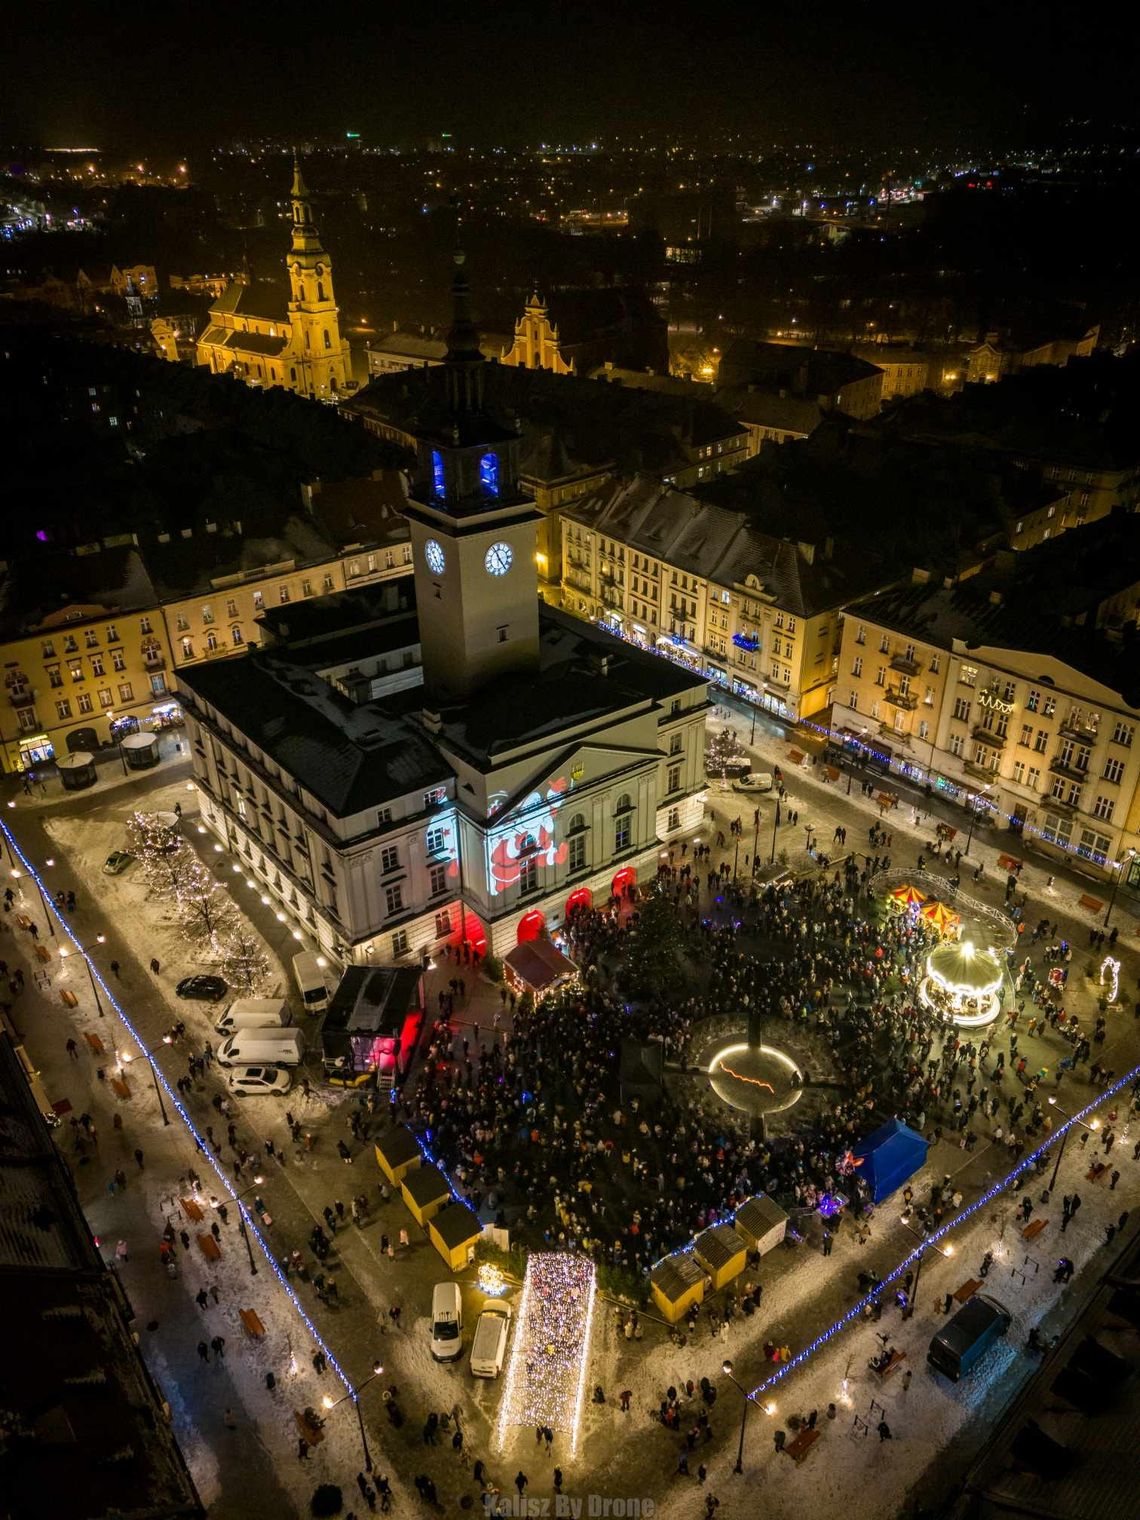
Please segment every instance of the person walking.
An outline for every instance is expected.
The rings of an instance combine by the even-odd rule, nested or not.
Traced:
[[[112,960],[110,963],[110,970],[118,980],[120,977],[120,966],[117,960]]]
[[[307,1461],[309,1458],[309,1442],[303,1437],[299,1437],[298,1442],[297,1453],[299,1461]]]
[[[152,958],[150,962],[150,968],[152,973],[156,976],[158,976],[160,969],[160,961],[156,958]]]
[[[78,1048],[77,1043],[74,1038],[69,1038],[66,1043],[66,1050],[70,1059],[78,1061]]]
[[[893,1438],[891,1430],[884,1417],[879,1422],[877,1428],[879,1438],[881,1443]]]
[[[197,1351],[200,1358],[203,1362],[209,1362],[209,1346],[205,1340],[200,1340],[197,1346]]]
[[[520,1469],[515,1478],[514,1483],[520,1497],[521,1498],[529,1483],[527,1475]]]
[[[621,1412],[629,1413],[632,1396],[632,1391],[628,1389],[621,1391],[619,1396]]]
[[[832,1252],[833,1237],[829,1231],[824,1230],[822,1240],[822,1253],[824,1257],[829,1257]]]
[[[219,1360],[224,1358],[225,1339],[220,1335],[216,1335],[211,1340],[210,1345],[215,1355]]]
[[[208,1308],[209,1302],[209,1298],[205,1289],[200,1289],[196,1296],[196,1301],[200,1309],[204,1311]]]
[[[127,1262],[129,1258],[127,1242],[123,1239],[118,1239],[115,1249],[115,1255],[117,1260],[123,1262]]]
[[[134,1152],[134,1159],[139,1170],[144,1169],[144,1153],[141,1148],[136,1148]]]

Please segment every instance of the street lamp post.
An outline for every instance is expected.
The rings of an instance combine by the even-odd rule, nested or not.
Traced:
[[[985,786],[980,792],[975,794],[971,801],[970,812],[970,823],[966,843],[963,854],[968,856],[975,826],[979,813],[978,803],[982,800],[989,788]]]
[[[1137,852],[1134,847],[1129,847],[1126,851],[1124,857],[1112,862],[1113,880],[1109,901],[1103,922],[1105,927],[1108,927],[1115,902],[1120,882],[1124,874],[1125,863],[1133,858]]]
[[[383,1374],[385,1368],[379,1361],[373,1364],[372,1374],[339,1399],[334,1400],[326,1394],[322,1399],[322,1405],[329,1412],[347,1399],[351,1399],[355,1407],[359,1426],[364,1458],[364,1470],[370,1474],[374,1469],[368,1444],[359,1396],[363,1389],[377,1377]]]
[[[747,1415],[752,1396],[734,1376],[734,1365],[732,1361],[727,1359],[723,1362],[722,1369],[724,1373],[739,1391],[742,1397],[742,1414],[737,1457],[733,1472],[738,1475],[743,1473],[743,1455]]]
[[[52,922],[51,907],[45,891],[37,884],[35,893],[41,897],[41,906],[44,912],[45,923],[50,936],[55,937],[55,930]],[[9,872],[12,879],[18,881],[22,879],[25,873],[14,866]]]
[[[79,952],[88,975],[98,1014],[101,1018],[105,1016],[96,981],[91,964],[88,950],[80,944]],[[59,950],[60,960],[66,960],[71,953],[66,945],[60,945]],[[96,936],[98,944],[105,944],[106,937],[101,933]]]
[[[1049,1184],[1044,1195],[1046,1199],[1050,1196],[1056,1184],[1060,1166],[1072,1127],[1067,1127],[1058,1150]],[[1050,1106],[1055,1107],[1067,1119],[1073,1118],[1057,1102],[1056,1097],[1050,1096],[1048,1100]],[[1083,1127],[1094,1133],[1099,1127],[1099,1121],[1094,1120],[1092,1124],[1087,1124],[1082,1120],[1075,1120]]]
[[[156,1064],[153,1058],[154,1051],[159,1047],[157,1046],[143,1050],[143,1056],[147,1059],[152,1075],[152,1079],[164,1126],[169,1126],[170,1122],[165,1106],[158,1077]],[[129,1065],[133,1058],[127,1053],[120,1053],[120,1064],[124,1066]],[[171,1036],[164,1036],[160,1043],[166,1045],[172,1044]]]
[[[780,800],[776,800],[773,818],[773,834],[769,865],[773,864],[775,857],[777,830],[781,820]]]
[[[942,1247],[920,1235],[909,1223],[909,1214],[903,1214],[900,1222],[913,1234],[923,1242],[916,1266],[913,1287],[902,1315],[905,1320],[913,1316],[915,1306],[917,1302],[922,1268],[927,1247],[932,1247],[945,1258],[951,1258],[954,1253],[953,1245]]]
[[[253,1254],[245,1219],[239,1208],[238,1228],[246,1247],[251,1275],[258,1275],[258,1268]],[[265,1180],[263,1175],[255,1175],[252,1187],[230,1194],[230,1199],[236,1203],[249,1194],[258,1190]],[[209,1201],[212,1206],[216,1211],[224,1207],[224,1202],[212,1194]]]

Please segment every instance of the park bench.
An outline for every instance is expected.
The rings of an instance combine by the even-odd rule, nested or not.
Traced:
[[[1099,914],[1105,905],[1103,901],[1094,897],[1089,894],[1083,894],[1078,900],[1078,906],[1093,914]]]
[[[317,1445],[325,1438],[323,1430],[314,1426],[306,1420],[302,1411],[294,1411],[294,1417],[299,1433],[311,1448]]]
[[[51,953],[46,945],[37,943],[35,947],[35,952],[37,957],[42,963],[47,964],[51,962]]]
[[[98,1034],[90,1032],[85,1032],[85,1038],[93,1054],[100,1055],[105,1054],[105,1048]]]
[[[971,1278],[961,1285],[953,1295],[954,1300],[959,1303],[966,1303],[983,1286],[980,1279]]]
[[[791,1442],[786,1444],[782,1450],[798,1464],[802,1462],[816,1441],[822,1433],[818,1427],[810,1427],[804,1426]]]
[[[906,1352],[894,1350],[885,1366],[879,1367],[874,1369],[881,1380],[885,1380],[906,1358]]]
[[[203,1211],[197,1202],[191,1198],[180,1198],[180,1206],[185,1217],[194,1222],[200,1222],[203,1218]]]
[[[258,1339],[263,1338],[265,1334],[265,1327],[254,1309],[240,1309],[239,1317],[247,1333],[251,1338]]]
[[[1048,1218],[1041,1217],[1032,1221],[1024,1227],[1021,1233],[1024,1240],[1030,1241],[1036,1238],[1045,1228],[1048,1223]]]
[[[221,1260],[221,1251],[218,1243],[211,1233],[199,1233],[196,1237],[199,1247],[207,1260],[215,1262]]]
[[[112,1077],[110,1080],[110,1086],[117,1097],[121,1100],[125,1100],[129,1098],[131,1089],[128,1080],[124,1077]]]
[[[60,989],[60,997],[65,1006],[69,1008],[76,1008],[78,1004],[78,1000],[75,994],[69,989]]]

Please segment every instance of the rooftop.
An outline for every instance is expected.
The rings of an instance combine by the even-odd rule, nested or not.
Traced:
[[[836,395],[846,385],[872,378],[881,373],[878,367],[850,353],[746,339],[735,339],[726,347],[719,366],[719,379],[723,385],[755,385],[768,390],[784,390],[790,395],[806,398]]]

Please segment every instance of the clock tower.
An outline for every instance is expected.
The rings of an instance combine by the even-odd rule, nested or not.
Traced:
[[[518,484],[519,432],[492,419],[484,405],[485,362],[470,311],[470,294],[462,252],[456,251],[452,319],[445,362],[432,374],[439,387],[417,430],[417,479],[405,510],[410,523],[425,689],[429,698],[443,704],[465,700],[498,675],[537,669],[539,636],[537,574],[535,564],[536,529],[543,516]]]

